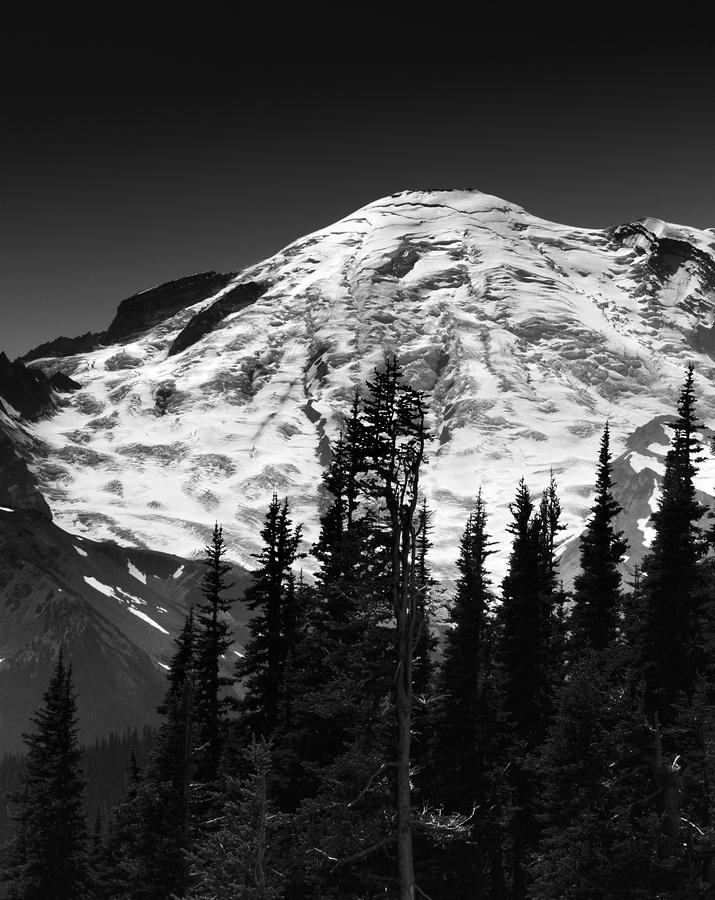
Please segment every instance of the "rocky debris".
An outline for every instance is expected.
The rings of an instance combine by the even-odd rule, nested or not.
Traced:
[[[120,371],[140,367],[142,360],[123,351],[108,359],[104,364],[106,371]]]
[[[194,344],[211,331],[228,316],[256,302],[267,290],[269,284],[251,281],[239,284],[224,294],[207,308],[197,313],[175,339],[169,350],[169,356],[176,355]]]
[[[232,279],[236,277],[236,273],[223,274],[211,271],[192,275],[172,281],[133,296],[123,301],[119,306],[115,318],[107,330],[102,336],[102,344],[116,344],[145,331],[180,311],[209,298],[228,285]]]
[[[165,415],[176,392],[176,386],[173,380],[168,380],[157,386],[154,392],[155,406],[154,411],[157,416],[161,416]]]

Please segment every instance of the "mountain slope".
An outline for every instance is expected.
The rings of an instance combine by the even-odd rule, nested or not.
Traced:
[[[30,712],[38,706],[49,679],[58,648],[62,648],[72,663],[78,695],[82,739],[89,742],[96,736],[156,722],[156,706],[166,692],[165,669],[174,649],[172,638],[181,629],[188,606],[200,597],[197,591],[203,565],[167,555],[141,550],[126,550],[110,543],[97,543],[70,535],[36,512],[0,507],[0,744],[0,751],[17,748],[22,732],[28,729]],[[245,640],[239,603],[232,627],[238,642]],[[236,572],[239,588],[246,585],[246,575]]]
[[[548,223],[505,201],[474,191],[404,192],[371,204],[332,226],[301,239],[269,259],[235,276],[214,294],[123,337],[120,345],[32,362],[50,377],[60,371],[82,385],[53,416],[23,427],[30,442],[29,464],[60,526],[82,535],[191,557],[203,545],[215,520],[223,522],[235,561],[250,568],[264,511],[273,491],[290,495],[309,541],[315,538],[321,472],[354,391],[389,352],[398,354],[410,383],[430,392],[433,441],[423,483],[435,514],[435,561],[442,574],[451,575],[457,538],[480,484],[491,511],[490,531],[501,538],[517,481],[523,474],[535,491],[544,486],[553,467],[563,500],[567,546],[579,534],[588,511],[599,434],[609,419],[623,496],[633,514],[626,525],[632,543],[631,562],[640,555],[668,436],[658,423],[672,411],[687,361],[696,362],[700,415],[710,425],[715,413],[713,233],[646,219],[602,231]],[[715,468],[708,457],[699,486],[710,492]],[[640,428],[652,436],[647,445],[627,446]],[[220,302],[244,290],[248,303]],[[493,565],[502,572],[507,548],[503,546]]]

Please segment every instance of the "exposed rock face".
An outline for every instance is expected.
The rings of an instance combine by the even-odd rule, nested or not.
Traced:
[[[51,411],[55,404],[55,393],[69,393],[80,389],[81,385],[63,373],[57,372],[48,377],[40,369],[29,369],[19,360],[11,362],[4,353],[0,352],[0,402],[3,400],[25,419],[32,421]]]
[[[18,451],[12,439],[0,423],[0,506],[32,512],[51,522],[52,516],[50,509],[37,487],[37,479],[28,469],[27,464]]]
[[[53,384],[42,371],[30,370],[19,360],[11,362],[4,352],[0,352],[0,397],[6,401],[19,413],[27,419],[33,420],[51,409]]]
[[[27,363],[37,359],[48,358],[58,358],[72,356],[76,354],[91,352],[99,346],[102,333],[89,332],[74,338],[61,337],[49,342],[43,343],[20,358],[23,362]]]
[[[229,284],[237,273],[222,274],[211,271],[181,278],[156,287],[126,299],[120,304],[115,318],[101,338],[102,343],[109,344],[119,343],[135,335],[142,333],[181,310],[207,299]]]
[[[169,350],[169,356],[176,355],[196,343],[210,332],[228,316],[237,312],[255,303],[268,289],[269,285],[255,282],[246,282],[237,285],[224,293],[214,303],[197,313],[179,334],[172,344]]]
[[[69,393],[80,389],[81,385],[59,370],[50,377],[50,382],[55,390],[61,393]]]
[[[236,273],[222,274],[211,271],[184,277],[145,291],[126,299],[120,303],[114,319],[106,331],[97,333],[89,332],[74,338],[61,337],[42,344],[26,353],[20,360],[26,363],[41,359],[61,359],[91,352],[104,345],[121,343],[135,335],[147,330],[182,310],[211,297],[220,291],[236,277]]]
[[[715,291],[715,260],[711,252],[706,252],[682,236],[674,236],[672,227],[659,220],[646,218],[622,225],[614,229],[614,237],[623,243],[647,254],[649,266],[653,274],[663,283],[678,275],[684,267],[700,278],[702,288],[706,291]]]

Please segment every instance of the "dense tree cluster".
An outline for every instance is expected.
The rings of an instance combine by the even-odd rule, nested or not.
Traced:
[[[692,366],[688,370],[677,408],[649,554],[628,585],[621,583],[626,543],[618,528],[608,424],[604,428],[597,462],[593,511],[580,538],[580,570],[570,595],[560,583],[558,553],[562,514],[555,477],[536,498],[522,479],[511,506],[509,571],[498,587],[489,580],[488,559],[494,548],[485,500],[479,490],[456,553],[459,577],[438,642],[441,594],[430,570],[430,511],[419,490],[427,435],[425,397],[405,384],[397,361],[390,360],[356,397],[323,480],[324,509],[310,583],[300,573],[301,527],[292,525],[289,500],[273,496],[261,534],[262,546],[247,601],[250,637],[229,679],[230,569],[219,524],[207,549],[203,599],[177,638],[158,730],[143,766],[129,758],[126,795],[90,834],[81,804],[83,783],[71,673],[61,658],[27,740],[22,779],[14,795],[15,835],[3,852],[0,897],[116,900],[225,897],[264,900],[528,898],[703,898],[715,895],[715,716],[713,535],[700,527],[705,513],[693,486],[700,455]]]

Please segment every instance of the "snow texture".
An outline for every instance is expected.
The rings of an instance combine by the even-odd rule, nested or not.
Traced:
[[[489,511],[489,531],[503,542],[491,561],[496,576],[503,574],[508,547],[503,540],[517,483],[522,474],[537,497],[554,471],[563,507],[565,548],[574,544],[589,513],[599,438],[608,419],[614,448],[637,478],[648,468],[659,485],[668,437],[663,429],[633,444],[633,434],[673,411],[687,362],[695,362],[699,414],[708,428],[715,417],[715,365],[706,347],[714,319],[713,291],[700,262],[689,260],[656,272],[653,247],[666,238],[711,259],[714,234],[647,218],[622,229],[595,230],[550,223],[504,200],[475,191],[405,192],[371,204],[331,226],[294,242],[271,258],[242,272],[224,291],[246,280],[269,285],[259,301],[224,319],[190,348],[170,358],[169,346],[192,317],[215,301],[215,296],[174,315],[122,347],[110,346],[74,357],[34,363],[48,372],[62,370],[82,385],[53,416],[28,427],[37,453],[31,464],[58,524],[73,533],[171,552],[185,558],[200,556],[216,521],[222,523],[232,557],[249,569],[260,544],[259,532],[272,492],[291,497],[294,521],[304,521],[306,543],[316,540],[322,471],[355,391],[388,354],[397,353],[410,384],[429,393],[431,441],[422,486],[434,514],[433,559],[437,575],[452,577],[458,538],[480,487]],[[648,478],[637,499],[642,520],[629,523],[631,541],[648,539],[654,480]],[[712,492],[715,463],[706,447],[701,489]]]

